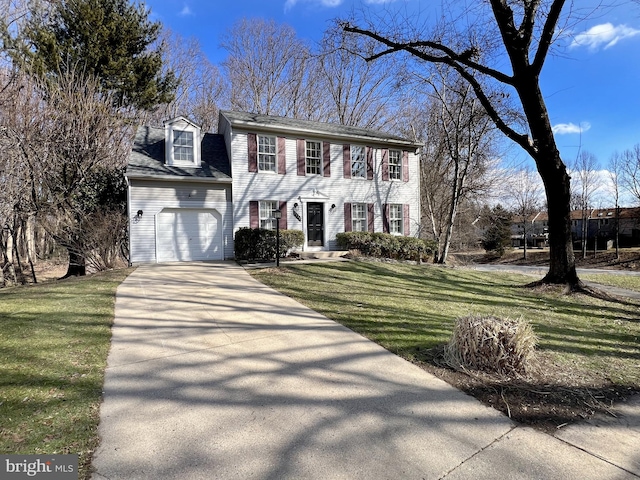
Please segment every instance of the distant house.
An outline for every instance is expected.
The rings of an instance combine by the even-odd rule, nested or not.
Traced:
[[[335,235],[347,231],[387,232],[398,235],[417,236],[420,216],[419,191],[418,144],[403,138],[371,130],[270,116],[226,111],[220,113],[218,134],[202,134],[198,125],[183,117],[166,121],[163,128],[145,126],[138,129],[126,172],[129,200],[131,263],[140,263],[191,260],[229,259],[234,257],[233,239],[235,231],[243,227],[276,229],[275,210],[282,211],[279,228],[303,230],[304,236],[303,251],[336,250]]]
[[[527,247],[541,248],[548,245],[548,218],[546,212],[537,212],[530,215],[525,219],[520,216],[515,215],[512,220],[511,231],[512,246],[516,248],[524,247],[526,241]]]
[[[593,248],[596,238],[598,249],[612,248],[615,244],[616,228],[618,229],[619,245],[623,247],[640,246],[640,208],[619,208],[617,216],[615,207],[606,209],[589,209],[583,219],[583,210],[572,211],[572,232],[575,243],[581,243],[583,235],[583,222],[587,221],[586,236],[588,248]]]
[[[586,216],[583,221],[583,210],[572,210],[571,215],[571,226],[574,248],[580,248],[583,236],[583,222],[586,221],[586,237],[588,248],[592,249],[597,238],[597,248],[602,250],[615,246],[616,230],[618,224],[619,236],[619,243],[621,247],[640,246],[640,208],[620,208],[617,218],[615,208],[608,209],[590,209],[585,212]],[[529,216],[526,221],[527,246],[540,247],[548,244],[548,214],[542,211]],[[512,226],[512,246],[521,248],[524,244],[524,227],[522,219],[514,216]]]

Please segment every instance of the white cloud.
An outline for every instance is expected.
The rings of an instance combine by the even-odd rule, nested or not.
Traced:
[[[580,133],[588,131],[591,127],[590,123],[586,122],[581,122],[579,126],[572,123],[563,123],[557,124],[552,127],[553,133],[557,135],[574,134]]]
[[[286,0],[284,7],[285,13],[292,8],[301,1],[311,3],[315,3],[325,7],[336,7],[342,4],[344,0]]]
[[[189,6],[185,4],[182,9],[179,13],[179,16],[189,16],[193,15],[193,13]]]
[[[593,27],[583,32],[576,35],[569,47],[571,48],[582,47],[586,47],[591,51],[595,51],[602,47],[606,49],[613,46],[623,39],[632,37],[640,34],[640,30],[624,25],[615,26],[610,23],[605,23]]]

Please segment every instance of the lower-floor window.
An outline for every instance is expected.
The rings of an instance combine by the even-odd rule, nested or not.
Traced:
[[[403,205],[399,204],[390,204],[389,207],[389,232],[392,234],[403,235]]]
[[[352,231],[367,231],[367,211],[366,204],[352,204]]]
[[[277,201],[259,201],[259,212],[260,228],[273,230],[276,229],[276,221],[274,211],[277,210]]]

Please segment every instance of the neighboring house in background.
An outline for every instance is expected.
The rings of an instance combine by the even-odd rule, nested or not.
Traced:
[[[616,220],[616,208],[607,209],[590,209],[586,211],[587,232],[586,236],[588,249],[593,249],[594,239],[598,239],[597,249],[602,250],[615,247],[616,221],[619,224],[619,242],[621,247],[631,247],[640,246],[640,208],[620,208],[618,220]],[[528,246],[534,246],[539,247],[547,245],[548,233],[548,217],[546,212],[539,212],[527,218],[527,232]],[[571,229],[575,249],[580,249],[583,233],[583,210],[572,210],[571,215]],[[512,226],[512,243],[514,247],[523,247],[523,222],[515,217]]]
[[[548,246],[548,220],[546,212],[538,212],[528,216],[524,222],[521,216],[514,215],[511,227],[511,232],[512,246],[516,248],[520,248],[524,247],[525,237],[526,236],[527,247],[531,247],[540,248]]]
[[[640,246],[640,208],[619,208],[617,217],[615,208],[609,208],[607,209],[590,209],[586,212],[587,232],[587,240],[588,248],[593,248],[594,244],[594,238],[598,239],[598,249],[612,248],[615,244],[616,230],[617,225],[618,229],[619,242],[621,247],[631,247]],[[583,229],[583,214],[582,210],[574,210],[571,215],[572,221],[572,232],[574,241],[581,242]]]
[[[417,236],[419,227],[419,174],[417,150],[421,145],[402,138],[371,130],[277,117],[235,112],[220,112],[218,134],[201,134],[199,127],[182,116],[166,122],[164,128],[139,127],[126,172],[129,193],[130,257],[132,263],[234,258],[233,235],[241,227],[276,229],[274,211],[281,210],[280,228],[304,231],[303,251],[336,250],[336,233],[358,230]]]

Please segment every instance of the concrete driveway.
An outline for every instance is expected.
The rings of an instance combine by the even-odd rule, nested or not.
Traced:
[[[99,432],[102,442],[94,458],[94,479],[422,479],[488,479],[501,477],[512,479],[621,479],[638,477],[566,442],[527,428],[516,427],[509,419],[355,333],[252,279],[242,268],[231,262],[149,265],[138,268],[118,289],[112,345],[108,360]]]

